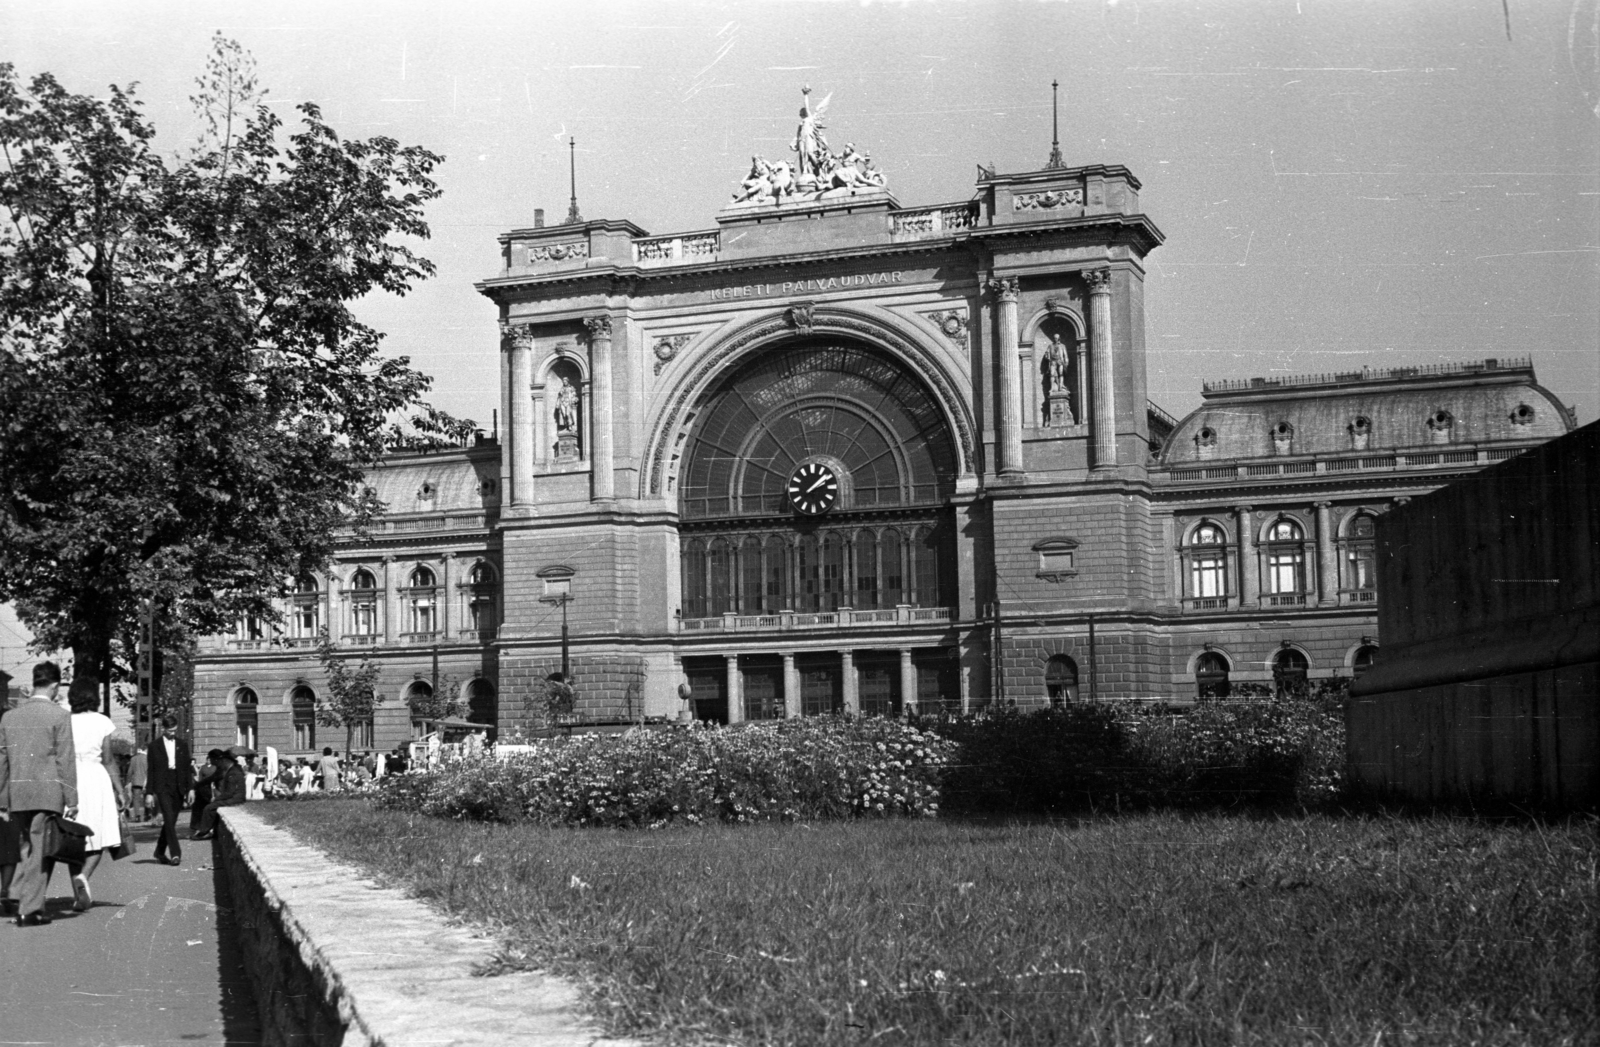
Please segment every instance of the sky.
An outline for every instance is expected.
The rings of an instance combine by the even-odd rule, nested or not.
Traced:
[[[568,209],[567,136],[575,136],[579,204],[585,218],[628,218],[654,234],[709,228],[754,154],[782,155],[792,134],[802,84],[831,97],[829,139],[870,153],[906,207],[970,199],[979,162],[1007,172],[1039,169],[1050,152],[1052,78],[1060,81],[1061,148],[1067,163],[1123,163],[1142,181],[1141,206],[1167,237],[1146,261],[1150,397],[1176,415],[1197,407],[1203,380],[1531,356],[1541,381],[1589,423],[1600,408],[1600,0],[1096,0],[1016,3],[676,2],[103,2],[0,0],[0,56],[26,76],[50,70],[71,90],[103,95],[106,84],[136,82],[165,149],[177,153],[199,130],[188,100],[216,30],[252,52],[269,101],[287,121],[301,101],[314,101],[344,137],[387,136],[446,155],[425,252],[439,272],[405,298],[371,297],[357,311],[433,377],[433,403],[486,424],[498,400],[499,341],[493,305],[472,287],[499,266],[498,232],[531,224],[536,206],[558,221]]]

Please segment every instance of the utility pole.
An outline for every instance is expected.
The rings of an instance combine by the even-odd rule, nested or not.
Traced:
[[[1057,169],[1065,167],[1059,145],[1058,94],[1058,81],[1052,79],[1052,111],[1053,135],[1052,150],[1045,166],[1046,169]]]

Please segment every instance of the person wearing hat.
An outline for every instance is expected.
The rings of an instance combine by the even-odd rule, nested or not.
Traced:
[[[70,818],[78,812],[77,759],[70,715],[55,702],[61,679],[60,668],[53,662],[41,662],[33,668],[33,694],[0,719],[0,817],[8,816],[18,831],[20,855],[12,888],[16,895],[18,926],[48,925],[52,920],[44,911],[46,889],[45,838],[51,819],[61,815]]]
[[[208,840],[214,838],[219,808],[245,804],[247,793],[245,774],[233,754],[227,750],[213,749],[208,754],[208,761],[215,770],[212,776],[214,796],[203,813],[198,829],[191,838],[195,840]]]

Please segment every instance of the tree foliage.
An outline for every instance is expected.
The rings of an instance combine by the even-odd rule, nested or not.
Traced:
[[[0,600],[11,600],[43,646],[68,647],[102,665],[143,599],[155,599],[169,630],[181,636],[221,631],[246,612],[273,617],[270,601],[294,577],[327,561],[337,526],[366,521],[379,507],[360,479],[385,451],[388,418],[416,408],[430,381],[401,358],[380,355],[381,334],[356,320],[350,303],[372,292],[403,294],[434,269],[406,243],[429,235],[422,210],[440,191],[430,176],[442,157],[388,138],[342,140],[313,103],[302,103],[292,130],[264,106],[247,54],[219,36],[194,101],[205,129],[190,156],[165,158],[152,147],[155,131],[130,88],[111,87],[105,99],[70,93],[48,73],[21,84],[12,65],[0,63],[0,548]]]
[[[345,752],[351,751],[354,732],[359,725],[372,723],[377,706],[383,702],[384,696],[377,686],[380,668],[372,659],[372,651],[365,651],[353,665],[348,656],[342,654],[324,631],[319,640],[317,651],[319,660],[327,676],[327,686],[319,693],[315,716],[319,724],[345,730]]]

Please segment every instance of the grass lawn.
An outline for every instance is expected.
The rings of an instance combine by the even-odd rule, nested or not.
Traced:
[[[257,804],[253,809],[339,858],[363,865],[464,919],[496,927],[507,965],[543,967],[578,976],[591,987],[596,1011],[614,1032],[661,1035],[667,1042],[820,1045],[843,1044],[1545,1044],[1597,1042],[1597,840],[1593,820],[1555,827],[1439,818],[1256,818],[1240,815],[1140,814],[1069,822],[992,825],[936,820],[677,828],[660,831],[577,830],[455,822],[373,809],[362,801]]]

